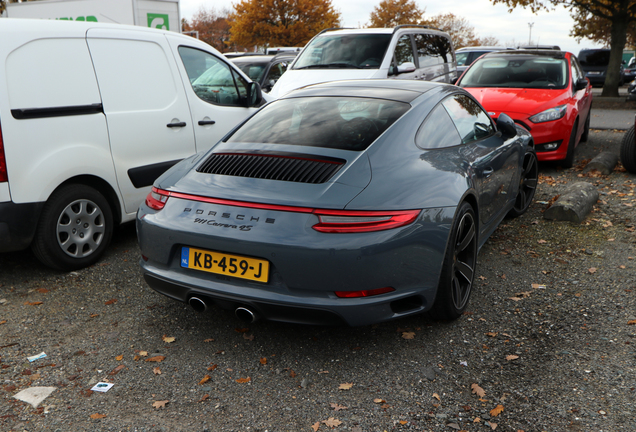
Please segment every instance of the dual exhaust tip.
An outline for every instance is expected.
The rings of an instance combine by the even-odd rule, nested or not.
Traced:
[[[241,306],[235,309],[235,316],[241,320],[247,323],[253,323],[259,319],[259,315],[255,312],[247,307]],[[188,303],[192,309],[198,312],[205,312],[208,308],[208,302],[212,303],[211,302],[196,296],[189,297]]]

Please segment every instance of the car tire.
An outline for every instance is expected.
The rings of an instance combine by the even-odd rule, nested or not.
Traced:
[[[474,210],[470,204],[465,202],[460,205],[455,218],[448,242],[435,300],[429,315],[434,320],[453,320],[462,315],[467,306],[472,289],[477,258],[477,224]]]
[[[32,244],[32,249],[38,259],[47,266],[57,269],[67,271],[79,269],[95,263],[102,255],[110,242],[113,230],[113,220],[112,211],[108,202],[100,192],[86,185],[72,184],[63,187],[54,192],[46,203],[40,216],[34,240]]]
[[[623,137],[621,144],[620,154],[621,162],[624,168],[629,172],[636,175],[636,144],[635,129],[633,125],[631,128],[627,130]]]
[[[571,132],[566,155],[565,159],[561,163],[562,168],[571,168],[574,163],[574,156],[576,144],[576,136],[578,125],[578,120],[577,118]]]
[[[513,208],[508,212],[507,216],[511,218],[519,217],[526,212],[533,200],[538,182],[538,162],[536,154],[534,150],[531,150],[525,153],[520,180],[519,189]]]
[[[590,106],[590,111],[586,119],[584,129],[580,139],[580,142],[587,142],[589,137],[590,122],[591,112],[591,108]]]

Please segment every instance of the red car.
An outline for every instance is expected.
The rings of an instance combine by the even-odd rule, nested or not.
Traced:
[[[533,137],[539,161],[560,161],[562,166],[569,168],[573,165],[575,148],[580,141],[586,141],[589,133],[590,111],[592,100],[592,88],[589,82],[584,76],[576,56],[569,52],[545,50],[539,51],[510,50],[486,54],[473,63],[457,83],[471,93],[495,119],[503,112],[512,117],[514,121],[527,129]]]

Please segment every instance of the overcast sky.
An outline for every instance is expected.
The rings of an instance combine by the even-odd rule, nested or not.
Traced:
[[[521,44],[527,44],[530,36],[529,23],[533,23],[531,34],[533,43],[547,45],[558,45],[563,49],[577,54],[581,48],[599,46],[588,40],[583,40],[580,45],[568,35],[574,24],[568,12],[563,8],[547,13],[543,12],[537,15],[532,14],[529,10],[518,8],[511,13],[507,13],[507,7],[502,5],[494,5],[488,0],[448,0],[432,2],[416,0],[420,8],[425,10],[425,17],[431,17],[440,13],[453,13],[458,16],[466,18],[475,29],[477,37],[494,36],[504,45]],[[357,0],[332,0],[333,5],[342,15],[343,27],[356,27],[365,26],[373,9],[381,1]],[[209,9],[213,8],[218,12],[225,8],[231,9],[236,0],[181,0],[181,14],[183,18],[190,19],[202,6]]]

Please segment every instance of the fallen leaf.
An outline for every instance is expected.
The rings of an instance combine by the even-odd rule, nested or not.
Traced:
[[[540,284],[532,284],[532,288],[535,289],[545,289],[546,287],[546,285]]]
[[[98,314],[94,313],[96,314],[92,314],[88,317],[93,318],[94,318],[100,315]]]
[[[267,358],[260,358],[260,362],[262,365],[266,365],[267,363]]]
[[[235,328],[235,331],[239,333],[247,333],[249,330],[249,328]]]
[[[490,415],[493,417],[495,417],[497,416],[504,411],[504,409],[503,405],[500,404],[498,405],[490,411]]]
[[[95,420],[98,419],[104,418],[107,416],[103,414],[92,414],[91,413],[90,418]]]
[[[48,289],[44,288],[38,288],[36,291],[40,293],[48,293],[49,291]]]
[[[248,335],[244,333],[243,335],[243,339],[253,341],[254,339],[254,335],[252,334]]]
[[[629,320],[627,324],[628,325],[636,325],[636,320]]]
[[[383,403],[387,402],[383,399],[377,398],[372,401],[375,403]]]
[[[209,394],[204,394],[198,402],[202,402],[208,399],[209,398]]]
[[[210,375],[208,375],[206,374],[199,382],[198,384],[201,385],[205,383],[211,379]]]
[[[542,239],[541,239],[537,241],[539,244],[543,244],[547,243],[547,241]]]
[[[148,354],[148,352],[146,351],[141,351],[140,350],[139,355],[142,356],[146,357]]]
[[[162,373],[160,368],[159,367],[155,367],[154,369],[153,367],[153,373],[156,375],[160,375]]]
[[[148,358],[143,361],[147,362],[160,362],[164,360],[165,358],[165,356],[164,356],[158,355],[160,356],[155,356]]]
[[[339,426],[342,422],[332,417],[331,416],[328,420],[322,421],[322,423],[332,428]]]
[[[408,422],[409,421],[402,420],[398,422],[402,425],[404,425],[408,423]]]
[[[402,338],[407,339],[414,339],[415,335],[415,332],[403,332],[402,334]]]
[[[133,359],[135,361],[141,360],[140,359],[141,357],[139,355],[135,355]]]
[[[433,397],[440,401],[441,403],[441,399],[440,397],[437,393],[433,393],[432,397]]]
[[[477,395],[481,398],[483,398],[484,397],[486,393],[485,392],[478,384],[474,383],[471,385],[472,393],[473,393]]]
[[[348,407],[340,405],[336,403],[331,403],[330,405],[335,411],[344,410],[348,409]]]
[[[489,332],[485,334],[488,336],[491,337],[495,337],[499,334],[496,332]]]
[[[251,381],[251,377],[247,377],[245,378],[241,378],[236,380],[237,383],[246,383]]]
[[[498,425],[497,423],[489,422],[489,426],[490,426],[492,430],[495,430],[496,429]]]
[[[119,361],[123,360],[123,355],[120,355],[115,358],[118,362]]]
[[[507,357],[506,355],[506,360],[511,361],[511,360],[515,360],[519,358],[519,356],[515,355],[508,355]]]
[[[593,268],[588,269],[589,273],[592,274],[596,273],[597,269],[598,268],[591,267]]]
[[[344,383],[339,385],[339,389],[344,390],[348,390],[352,388],[353,384],[354,383]]]
[[[122,365],[124,364],[118,366],[109,373],[109,375],[115,375],[122,370],[125,366],[126,365]]]
[[[165,400],[163,401],[155,401],[152,405],[153,407],[158,409],[161,408],[165,408],[165,406],[168,402],[169,404],[169,400]]]
[[[311,428],[315,431],[313,432],[317,432],[320,426],[320,422],[316,422],[316,423],[311,426]]]
[[[165,335],[163,335],[162,340],[166,343],[171,343],[175,341],[177,339],[174,337],[168,337]]]
[[[212,342],[215,340],[212,338],[208,338],[210,339],[205,339],[204,341],[205,343]]]
[[[219,365],[215,364],[210,366],[206,369],[209,371],[212,371],[216,369],[218,366]]]
[[[106,300],[105,305],[109,305],[113,304],[117,302],[117,299],[112,299],[107,301]]]
[[[2,320],[1,322],[0,320],[0,325],[8,323],[7,322],[7,320]]]
[[[43,302],[41,301],[37,301],[33,302],[25,302],[24,304],[26,305],[35,306],[43,304]]]

